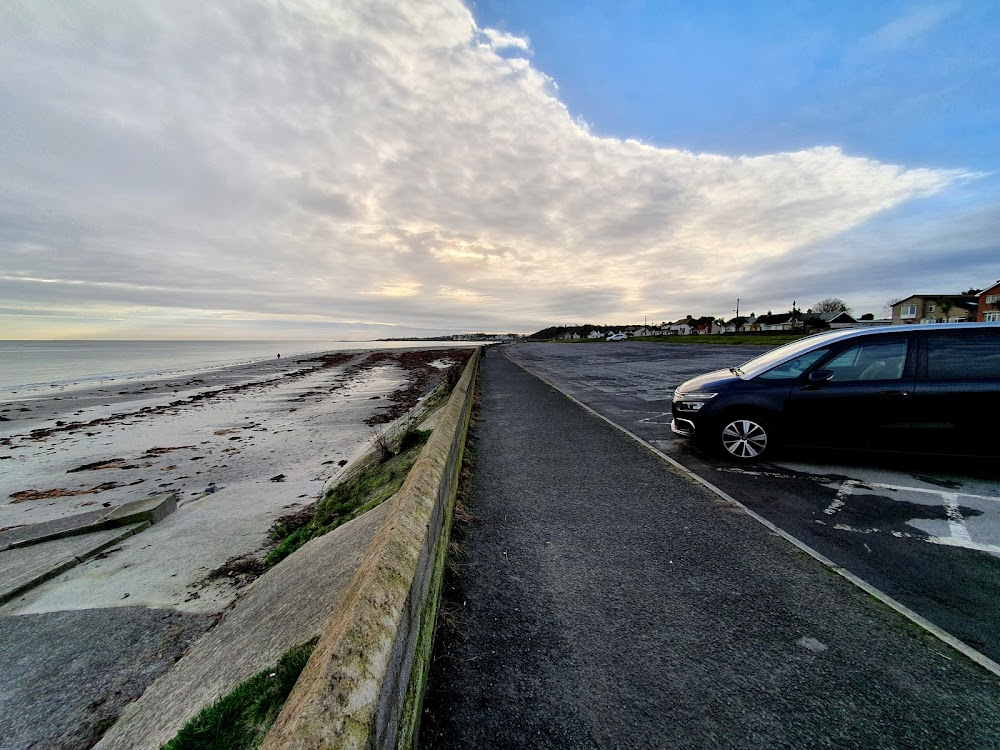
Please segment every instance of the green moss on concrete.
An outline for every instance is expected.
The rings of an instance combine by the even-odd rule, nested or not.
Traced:
[[[434,434],[406,486],[405,495],[386,518],[352,584],[348,599],[321,639],[316,662],[324,666],[295,692],[283,718],[264,742],[267,750],[307,746],[349,748],[372,747],[377,733],[386,732],[382,740],[403,748],[413,744],[432,638],[437,593],[451,515],[453,490],[460,468],[478,353],[462,375],[466,389],[460,396],[454,392]],[[410,595],[420,597],[416,623],[409,621],[406,611]],[[434,518],[443,483],[446,494],[440,518]],[[401,686],[408,686],[402,707],[395,702]],[[414,588],[414,575],[422,576],[419,590]],[[432,559],[422,558],[425,548]],[[417,564],[428,566],[418,573]],[[393,651],[401,638],[400,650]]]
[[[435,550],[432,575],[426,600],[420,612],[420,623],[412,668],[400,718],[397,739],[397,749],[409,750],[415,746],[419,731],[423,700],[426,690],[434,644],[435,626],[444,578],[444,571],[467,440],[478,369],[468,386],[468,394],[459,427],[458,449],[451,475],[444,478],[449,482],[450,491],[444,509],[442,527]]]
[[[281,657],[275,667],[261,672],[239,685],[230,693],[204,710],[187,723],[173,739],[162,750],[252,750],[259,747],[285,702],[314,648],[314,641],[289,650]]]
[[[424,444],[429,438],[431,431],[410,429],[403,433],[400,439],[400,452],[384,462],[368,466],[353,476],[329,489],[317,504],[314,515],[308,523],[285,535],[283,526],[277,525],[272,531],[272,536],[279,542],[266,558],[267,564],[273,566],[315,537],[321,536],[374,508],[398,492]]]

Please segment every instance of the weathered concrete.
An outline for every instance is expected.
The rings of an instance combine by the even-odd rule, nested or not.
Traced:
[[[178,498],[175,492],[152,496],[109,508],[103,508],[35,524],[18,526],[0,533],[0,551],[19,548],[76,535],[80,535],[142,522],[157,523],[177,509]]]
[[[113,509],[105,518],[106,523],[113,526],[118,526],[143,520],[153,524],[157,523],[178,509],[178,495],[174,493],[162,494],[123,504]]]
[[[99,509],[39,523],[16,526],[0,532],[0,551],[8,550],[54,539],[91,531],[110,511],[106,508]]]
[[[255,582],[218,625],[196,642],[182,660],[123,712],[120,719],[95,748],[101,750],[155,750],[170,740],[190,718],[257,672],[275,664],[285,651],[320,635],[352,580],[388,510],[388,502],[324,536],[314,539]]]
[[[88,750],[127,703],[139,697],[151,682],[170,668],[189,645],[214,622],[214,617],[179,613],[169,610],[135,607],[0,617],[0,664],[4,665],[0,691],[0,749],[7,750]]]
[[[477,350],[451,396],[430,439],[390,507],[386,517],[346,595],[343,604],[329,624],[280,716],[262,746],[266,750],[297,748],[389,748],[409,746],[419,713],[420,696],[426,665],[415,661],[417,654],[426,657],[437,597],[433,584],[438,583],[467,427],[479,354]]]
[[[55,539],[23,548],[10,549],[0,552],[0,604],[11,600],[20,594],[82,563],[121,541],[149,527],[148,520],[119,527],[81,535]]]

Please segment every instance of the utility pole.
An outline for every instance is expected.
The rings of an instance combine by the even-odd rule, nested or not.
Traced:
[[[740,317],[739,316],[739,306],[740,300],[738,297],[736,305],[736,311],[735,309],[736,314],[736,318]]]

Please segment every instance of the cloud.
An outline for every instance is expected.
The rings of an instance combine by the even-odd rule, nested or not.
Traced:
[[[459,2],[345,2],[232,0],[214,3],[131,0],[97,6],[34,1],[0,9],[0,260],[5,329],[18,336],[20,321],[33,313],[133,320],[132,336],[151,318],[204,324],[207,336],[226,331],[219,321],[239,315],[260,325],[325,324],[333,331],[376,333],[388,323],[423,331],[483,329],[534,330],[554,320],[631,320],[644,313],[666,317],[696,311],[762,266],[775,265],[908,201],[939,192],[973,175],[885,164],[828,147],[753,157],[699,154],[595,135],[568,114],[552,81],[524,58],[501,55],[502,49],[530,50],[527,40],[478,26]]]
[[[482,33],[496,49],[507,48],[515,48],[527,51],[530,49],[530,41],[526,38],[520,37],[502,32],[494,29],[487,28],[482,30]]]
[[[950,2],[936,5],[909,8],[905,13],[886,24],[862,40],[860,47],[866,51],[874,53],[890,52],[905,48],[937,26],[959,9],[959,3]]]

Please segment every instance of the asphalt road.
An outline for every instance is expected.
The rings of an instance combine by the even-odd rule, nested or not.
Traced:
[[[1000,662],[1000,481],[1000,467],[995,460],[918,457],[896,454],[866,454],[817,450],[785,451],[768,463],[744,467],[717,456],[704,454],[670,431],[670,400],[675,388],[691,376],[739,364],[763,351],[760,347],[741,346],[605,342],[585,345],[523,343],[507,349],[508,355],[602,415],[644,439],[798,539],[992,659]]]
[[[674,468],[628,436],[578,406],[495,351],[483,360],[481,402],[474,429],[476,459],[467,506],[476,519],[455,528],[461,554],[451,559],[421,728],[420,747],[429,748],[974,748],[1000,747],[1000,678],[963,659],[918,628]]]

